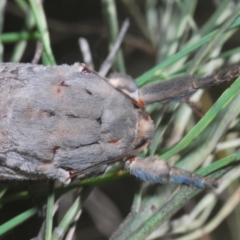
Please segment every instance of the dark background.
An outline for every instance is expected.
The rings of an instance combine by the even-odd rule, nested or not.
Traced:
[[[108,53],[108,33],[102,12],[101,0],[73,0],[69,1],[63,0],[47,0],[44,4],[45,12],[47,17],[52,47],[57,64],[82,62],[82,56],[78,44],[78,38],[83,37],[87,39],[90,45],[95,65],[96,71],[107,55]],[[123,51],[127,72],[130,76],[137,77],[155,65],[155,51],[140,32],[136,24],[132,21],[128,11],[120,1],[116,1],[119,24],[121,25],[125,18],[130,18],[131,24],[127,34],[141,41],[142,45],[138,46],[133,42],[125,40],[123,44]],[[139,181],[132,177],[126,177],[121,179],[106,183],[99,186],[102,192],[106,194],[118,208],[122,219],[126,217],[130,210],[134,194],[139,185]],[[30,200],[16,203],[10,203],[1,211],[0,224],[11,218],[37,204],[41,205],[42,199],[39,199],[34,196],[34,191],[44,187],[44,183],[13,183],[8,194],[21,190],[29,190],[33,196]],[[22,29],[24,17],[24,13],[15,5],[14,1],[9,1],[6,8],[3,32],[16,32]],[[36,216],[23,224],[7,235],[4,239],[29,239],[37,235],[43,219],[39,216]],[[82,215],[78,224],[78,239],[107,239],[107,236],[100,232],[95,226],[87,211],[83,211]],[[195,16],[199,25],[202,25],[207,18],[213,13],[214,7],[210,1],[199,1]],[[21,62],[29,62],[32,60],[36,46],[36,42],[32,41],[28,45]],[[14,44],[5,44],[4,55],[4,61],[9,61]],[[237,37],[229,41],[227,47],[232,47],[232,45],[237,45],[238,39]],[[144,11],[144,1],[138,1],[143,11]],[[102,209],[108,209],[105,205]],[[217,231],[215,236],[219,236]],[[103,214],[102,219],[106,218]]]

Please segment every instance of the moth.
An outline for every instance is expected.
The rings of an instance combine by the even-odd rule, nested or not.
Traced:
[[[181,169],[169,166],[169,164],[155,156],[144,159],[136,155],[151,142],[154,135],[154,125],[149,114],[145,111],[144,106],[154,102],[166,102],[179,99],[193,94],[197,89],[211,86],[238,77],[240,73],[239,67],[221,71],[215,74],[204,77],[192,76],[181,77],[158,83],[146,85],[139,89],[131,78],[116,74],[109,79],[103,78],[82,64],[77,63],[73,65],[48,66],[14,63],[0,63],[0,70],[0,158],[0,180],[21,180],[56,179],[65,184],[69,183],[74,176],[82,177],[100,174],[111,164],[117,161],[123,161],[132,174],[144,181],[159,183],[175,182],[201,188],[218,186],[218,180],[202,177]]]

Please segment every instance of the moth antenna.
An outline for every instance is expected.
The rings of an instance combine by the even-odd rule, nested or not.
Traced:
[[[182,184],[199,188],[213,188],[218,186],[220,180],[214,180],[209,178],[194,174],[188,171],[173,167],[169,166],[169,165],[166,161],[160,160],[158,157],[155,156],[145,159],[138,157],[133,158],[126,163],[126,167],[130,170],[130,173],[144,181],[148,181],[154,183],[159,183],[164,184],[170,182],[174,182],[180,184]]]
[[[144,106],[146,104],[152,103],[157,101],[166,102],[172,101],[187,97],[191,95],[199,89],[203,88],[207,88],[221,83],[229,81],[236,78],[240,76],[240,66],[238,65],[231,68],[224,69],[215,74],[209,75],[205,77],[195,76],[185,76],[168,80],[163,82],[146,85],[142,87],[139,91],[139,100],[143,102]]]

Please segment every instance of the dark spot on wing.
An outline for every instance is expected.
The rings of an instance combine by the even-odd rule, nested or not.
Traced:
[[[97,121],[101,126],[102,123],[101,117],[97,119]]]
[[[64,81],[62,82],[61,82],[60,86],[69,87],[68,83],[67,85]]]
[[[52,151],[54,155],[56,152],[60,147],[61,146],[56,146],[52,148]]]
[[[67,114],[65,115],[69,118],[79,118],[81,117],[71,114]]]
[[[112,144],[116,144],[119,140],[120,139],[112,139],[114,140],[110,140],[108,143]]]
[[[64,81],[62,82],[61,82],[59,86],[57,88],[56,92],[59,93],[61,92],[61,87],[69,87],[68,83],[67,85]]]
[[[41,110],[40,116],[43,117],[51,117],[56,116],[56,113],[54,111],[48,110],[43,110],[42,112]]]
[[[84,90],[90,95],[92,95],[92,92],[86,89]]]

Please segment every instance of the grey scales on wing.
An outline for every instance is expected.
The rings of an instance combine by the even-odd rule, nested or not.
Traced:
[[[127,86],[129,80],[118,83],[121,79],[118,75],[118,81],[111,85],[112,81],[102,78],[97,74],[80,64],[55,66],[55,67],[27,64],[3,63],[0,66],[0,118],[0,180],[50,179],[57,179],[64,183],[70,182],[72,176],[83,176],[101,174],[109,164],[122,160],[126,162],[126,166],[132,174],[144,180],[161,183],[176,182],[199,187],[212,187],[217,185],[217,181],[201,177],[180,169],[171,167],[165,162],[154,157],[145,160],[137,157],[137,153],[149,144],[154,134],[154,126],[150,117],[143,108],[144,104],[156,101],[168,101],[187,96],[192,93],[198,88],[207,87],[222,81],[226,81],[239,75],[239,66],[224,72],[206,77],[190,77],[174,79],[164,82],[144,86],[138,90],[130,78],[131,86]]]
[[[81,171],[90,166],[96,165],[111,157],[121,158],[134,141],[137,118],[137,114],[130,100],[114,89],[95,74],[86,72],[81,72],[78,64],[71,66],[64,65],[55,67],[49,67],[27,64],[10,64],[0,64],[1,87],[0,92],[0,113],[1,119],[0,124],[1,130],[0,159],[0,165],[8,168],[15,169],[28,178],[39,178],[35,175],[45,175],[51,178],[55,177],[64,182],[69,177],[68,170]],[[107,167],[105,163],[90,170],[90,175],[101,172]],[[62,177],[55,173],[60,170]]]

